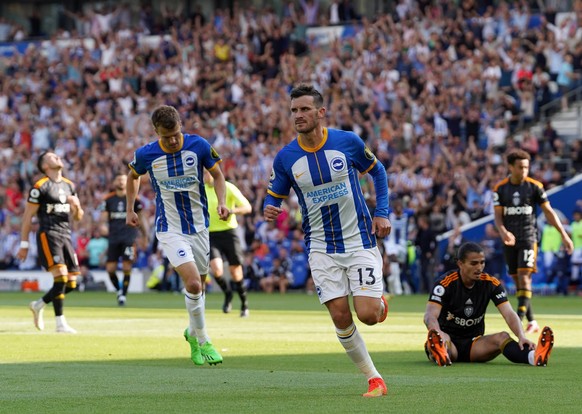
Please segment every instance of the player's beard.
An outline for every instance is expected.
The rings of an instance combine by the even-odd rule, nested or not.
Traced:
[[[312,132],[316,127],[316,124],[308,121],[306,121],[306,122],[299,125],[295,124],[294,126],[297,133],[304,134],[308,134]]]

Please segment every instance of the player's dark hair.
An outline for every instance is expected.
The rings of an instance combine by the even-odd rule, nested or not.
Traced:
[[[43,162],[43,158],[51,151],[46,151],[40,152],[42,153],[38,156],[37,163],[37,167],[38,169],[41,173],[45,174],[45,172],[42,166]]]
[[[290,93],[291,99],[295,99],[304,96],[313,96],[314,103],[317,108],[321,108],[323,105],[323,97],[320,92],[311,85],[304,84],[300,84],[292,89]]]
[[[166,129],[172,129],[181,122],[179,113],[174,107],[167,105],[161,105],[154,110],[151,116],[151,121],[154,127],[155,128],[162,127]]]
[[[529,153],[521,149],[515,149],[510,152],[507,156],[507,163],[510,165],[514,165],[514,163],[518,160],[531,160],[531,157]]]
[[[459,247],[457,254],[457,259],[462,261],[471,253],[483,253],[484,251],[482,247],[482,246],[477,243],[473,242],[466,242]]]

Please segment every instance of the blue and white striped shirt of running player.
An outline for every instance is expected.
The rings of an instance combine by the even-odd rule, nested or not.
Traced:
[[[129,165],[139,176],[149,172],[152,187],[155,191],[156,212],[155,223],[155,232],[168,232],[186,234],[193,234],[207,228],[209,224],[209,216],[203,178],[203,167],[210,170],[222,159],[204,138],[193,134],[184,134],[181,150],[173,153],[164,149],[159,140],[148,144],[140,148],[135,152],[134,159]]]
[[[291,188],[295,189],[301,209],[307,251],[316,251],[328,253],[339,253],[352,252],[376,246],[376,237],[372,233],[372,219],[360,186],[358,172],[371,174],[374,180],[377,200],[375,216],[387,218],[388,209],[388,189],[385,168],[381,165],[359,136],[352,132],[328,128],[324,128],[324,140],[317,148],[310,148],[302,145],[300,136],[282,149],[275,158],[267,196],[264,204],[280,206],[283,199],[288,196]]]

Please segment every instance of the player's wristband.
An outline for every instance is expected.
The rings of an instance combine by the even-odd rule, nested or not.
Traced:
[[[20,242],[20,248],[23,249],[28,249],[29,247],[29,242],[24,240]]]

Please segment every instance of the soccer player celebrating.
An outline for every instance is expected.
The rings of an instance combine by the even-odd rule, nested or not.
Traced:
[[[538,232],[536,221],[536,205],[540,206],[545,216],[546,220],[558,230],[568,254],[572,254],[573,248],[573,243],[564,228],[559,218],[551,206],[542,183],[528,177],[530,162],[530,155],[522,150],[513,150],[506,156],[510,175],[494,186],[494,193],[495,223],[504,244],[504,254],[509,274],[515,281],[518,301],[517,314],[521,320],[525,314],[528,321],[526,333],[534,333],[539,331],[539,326],[535,319],[531,305],[532,289],[532,273],[536,272]]]
[[[28,254],[29,243],[28,239],[31,226],[32,217],[37,214],[40,226],[37,236],[39,251],[39,255],[42,266],[52,274],[54,279],[53,286],[41,299],[31,302],[29,306],[33,314],[35,327],[40,330],[44,329],[43,311],[46,304],[52,302],[56,319],[56,331],[60,333],[76,333],[76,330],[70,327],[65,318],[63,308],[65,294],[75,289],[77,277],[80,273],[78,261],[71,238],[70,214],[75,221],[80,221],[84,215],[73,182],[63,177],[62,172],[64,165],[62,159],[53,152],[44,152],[39,155],[37,164],[39,169],[45,176],[38,180],[30,190],[22,221],[20,250],[16,253],[19,260],[24,261]]]
[[[126,224],[127,209],[126,208],[126,188],[127,178],[126,174],[119,173],[115,177],[113,183],[114,190],[106,195],[100,206],[101,214],[101,221],[108,224],[108,248],[106,266],[106,270],[113,285],[116,290],[118,305],[124,306],[126,302],[126,298],[131,278],[132,267],[136,257],[136,248],[135,243],[137,235],[137,229]],[[137,213],[140,220],[140,229],[145,240],[147,240],[148,235],[147,224],[142,213],[143,205],[140,199],[136,198],[133,210]],[[121,287],[117,275],[117,268],[120,257],[122,261],[123,280]]]
[[[267,196],[264,203],[264,216],[266,221],[274,221],[281,212],[282,199],[288,197],[291,187],[297,193],[301,207],[303,226],[313,280],[321,303],[327,307],[335,327],[337,337],[352,361],[368,379],[369,387],[363,397],[380,397],[388,393],[383,379],[377,370],[354,323],[348,297],[352,293],[354,309],[359,320],[369,326],[385,320],[389,308],[383,296],[382,259],[377,246],[377,237],[384,238],[390,231],[391,226],[388,218],[388,189],[385,169],[366,146],[361,138],[352,132],[328,128],[323,125],[326,112],[321,93],[309,85],[300,85],[291,91],[291,118],[298,136],[278,153],[274,161]],[[358,179],[358,173],[369,173],[373,176],[376,193],[376,209],[373,219],[366,205]]]
[[[154,110],[150,118],[159,139],[140,148],[136,151],[128,173],[126,194],[127,202],[127,224],[136,227],[140,224],[138,215],[134,208],[142,174],[149,173],[156,199],[156,210],[155,225],[156,237],[170,262],[182,280],[186,291],[185,296],[186,309],[189,315],[189,326],[184,332],[184,336],[191,348],[191,359],[197,365],[221,363],[223,359],[212,344],[206,330],[205,319],[205,299],[203,289],[203,281],[208,273],[209,259],[208,211],[203,182],[203,168],[207,168],[214,179],[214,187],[218,201],[217,214],[223,221],[228,218],[229,212],[225,204],[225,180],[219,165],[221,158],[204,138],[193,134],[183,134],[179,113],[174,107],[163,105]]]
[[[552,330],[548,327],[543,328],[536,347],[525,335],[520,319],[509,304],[506,292],[498,279],[483,272],[485,265],[484,249],[478,244],[468,241],[459,248],[457,256],[458,269],[445,273],[435,283],[429,296],[423,321],[429,331],[425,349],[428,358],[440,366],[447,366],[454,362],[488,362],[502,353],[510,362],[542,366],[546,366],[553,346],[554,338]],[[518,337],[516,342],[506,331],[485,335],[485,315],[489,301],[493,301],[509,328]]]

